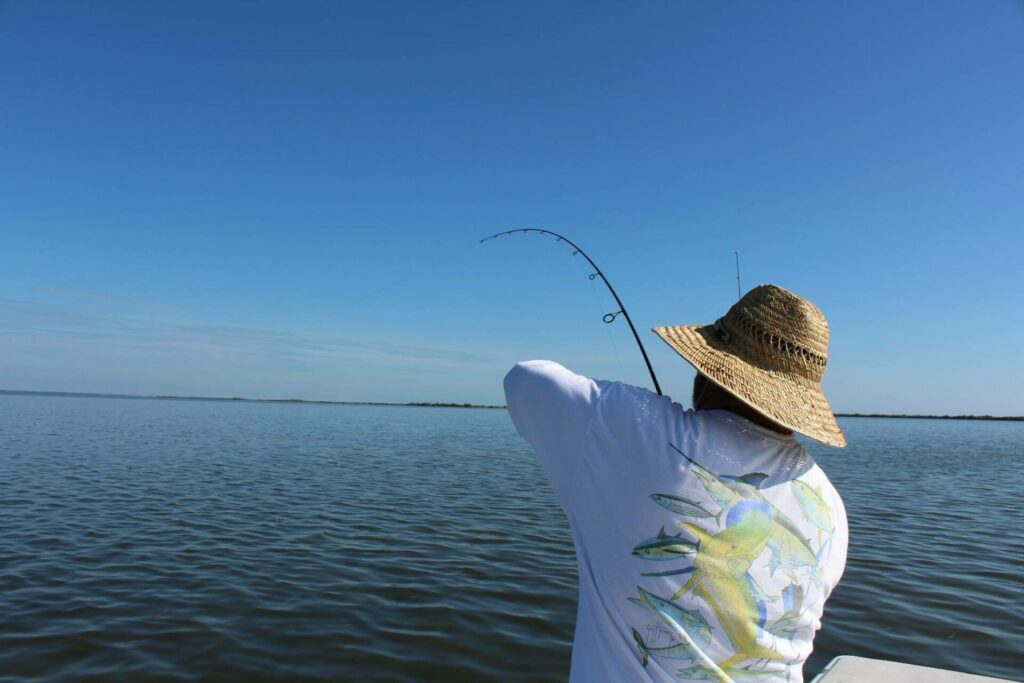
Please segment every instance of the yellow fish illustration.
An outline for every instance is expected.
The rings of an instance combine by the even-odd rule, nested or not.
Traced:
[[[762,607],[753,590],[752,579],[747,572],[756,558],[763,552],[777,526],[773,524],[771,506],[762,501],[740,501],[730,509],[725,530],[713,535],[690,522],[677,522],[680,526],[698,539],[698,550],[693,562],[694,570],[690,578],[670,599],[675,600],[690,590],[707,603],[724,630],[734,650],[734,655],[717,665],[724,670],[751,659],[781,660],[782,656],[773,650],[757,643],[761,631]]]

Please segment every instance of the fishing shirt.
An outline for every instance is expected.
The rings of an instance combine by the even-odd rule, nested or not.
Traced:
[[[670,399],[638,387],[579,376],[550,360],[518,363],[506,376],[504,385],[509,413],[519,433],[533,446],[568,521],[578,560],[579,596],[570,681],[576,683],[651,681],[662,683],[685,681],[799,683],[826,600],[844,570],[849,531],[843,502],[824,473],[794,436],[779,434],[726,410],[685,410]]]

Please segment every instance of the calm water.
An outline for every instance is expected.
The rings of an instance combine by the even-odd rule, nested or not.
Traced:
[[[567,528],[531,452],[515,433],[504,411],[0,396],[0,680],[151,679],[429,681],[558,681],[567,677],[575,609],[575,566]],[[1024,650],[1024,512],[1024,423],[848,419],[842,422],[852,446],[844,451],[812,449],[848,503],[852,539],[846,576],[830,602],[807,673],[814,674],[835,654],[859,654],[1017,679]]]

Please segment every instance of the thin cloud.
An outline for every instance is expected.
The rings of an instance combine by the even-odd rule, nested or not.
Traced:
[[[168,310],[178,310],[184,308],[177,304],[160,302],[123,296],[100,291],[63,287],[35,287],[36,291],[82,299],[88,299],[101,302]]]
[[[485,364],[493,362],[490,357],[466,351],[396,343],[379,340],[357,340],[329,335],[266,329],[172,323],[108,315],[97,315],[24,300],[0,299],[0,331],[9,336],[43,337],[106,345],[115,354],[121,351],[141,352],[153,357],[219,357],[230,361],[240,359],[310,363],[334,360],[355,359],[373,361],[421,361],[446,364]]]

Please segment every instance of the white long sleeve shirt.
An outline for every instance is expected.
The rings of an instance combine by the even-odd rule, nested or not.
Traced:
[[[799,683],[826,600],[843,572],[849,532],[843,503],[826,476],[795,438],[771,431],[725,410],[693,411],[646,390],[620,383],[591,380],[548,360],[519,363],[504,378],[508,410],[519,433],[532,444],[569,522],[579,565],[579,599],[570,682],[701,681]]]

